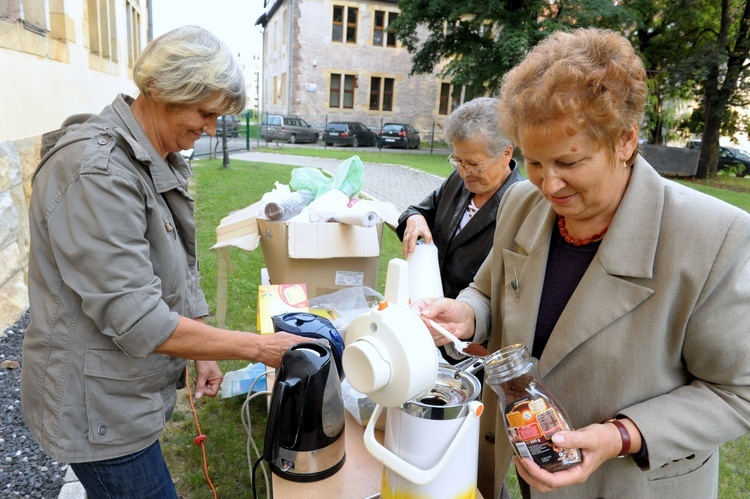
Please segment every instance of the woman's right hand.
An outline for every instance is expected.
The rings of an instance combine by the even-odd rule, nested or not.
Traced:
[[[418,314],[430,331],[436,346],[441,346],[451,342],[445,336],[435,331],[429,324],[429,318],[439,323],[460,339],[469,339],[473,337],[475,329],[475,314],[473,308],[467,303],[447,298],[425,298],[415,302],[411,307]]]
[[[405,259],[414,251],[418,240],[421,237],[427,245],[428,244],[432,243],[432,235],[430,229],[424,216],[420,215],[412,215],[407,219],[402,241],[403,251],[403,255]]]

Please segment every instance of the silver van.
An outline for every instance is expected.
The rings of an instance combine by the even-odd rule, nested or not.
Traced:
[[[313,127],[304,120],[296,117],[287,117],[279,115],[267,115],[263,120],[260,127],[260,138],[268,142],[273,141],[285,141],[293,144],[299,142],[307,142],[316,143],[320,135],[319,131]]]

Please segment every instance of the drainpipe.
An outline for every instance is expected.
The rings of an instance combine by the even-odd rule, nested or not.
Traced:
[[[153,40],[153,13],[152,0],[147,0],[148,23],[148,30],[147,37],[149,42]]]
[[[292,48],[294,35],[293,31],[294,19],[293,13],[297,3],[297,0],[288,0],[288,36],[287,40],[288,48],[287,90],[287,115],[293,115],[292,110],[292,74],[293,65],[292,56],[293,52]]]

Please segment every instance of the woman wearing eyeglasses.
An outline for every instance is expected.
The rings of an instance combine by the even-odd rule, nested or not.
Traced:
[[[445,137],[454,149],[448,160],[455,170],[442,185],[419,204],[408,207],[400,217],[396,232],[403,243],[403,252],[405,259],[413,251],[420,237],[426,243],[434,243],[437,247],[444,296],[453,298],[472,281],[475,274],[491,249],[497,209],[503,194],[510,185],[523,179],[512,156],[513,145],[500,129],[497,99],[481,97],[463,104],[450,115],[445,128]]]

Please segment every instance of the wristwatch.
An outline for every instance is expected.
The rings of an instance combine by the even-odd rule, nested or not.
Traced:
[[[615,456],[618,458],[623,458],[627,456],[630,449],[631,443],[630,437],[627,429],[624,424],[615,418],[604,420],[603,423],[610,423],[614,425],[618,430],[620,434],[622,442],[622,447],[620,453]]]

